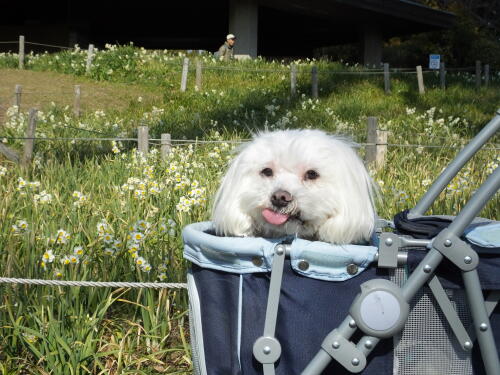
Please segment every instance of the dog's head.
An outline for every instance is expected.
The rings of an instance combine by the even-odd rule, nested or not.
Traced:
[[[317,130],[291,130],[287,131],[265,132],[255,137],[253,141],[243,147],[231,164],[216,195],[212,218],[218,235],[277,237],[291,235],[333,243],[360,243],[368,240],[373,230],[375,217],[372,193],[372,182],[362,162],[353,149],[350,143]]]

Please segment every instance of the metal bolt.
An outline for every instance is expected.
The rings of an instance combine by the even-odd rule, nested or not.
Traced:
[[[465,258],[464,256],[464,263],[469,264],[472,262],[472,258],[470,256],[466,256]]]
[[[351,362],[353,366],[358,366],[360,362],[361,361],[357,358],[353,358]]]
[[[340,347],[340,343],[338,341],[334,341],[332,344],[332,346],[334,349],[338,349]]]
[[[369,349],[373,348],[373,342],[371,340],[367,340],[364,345],[365,345],[366,348]]]
[[[391,246],[393,244],[393,240],[392,238],[388,238],[385,240],[385,244],[388,246]]]
[[[276,254],[281,256],[282,255],[284,254],[284,246],[282,245],[278,245],[280,246],[277,246],[276,250]]]
[[[432,267],[430,265],[426,265],[423,267],[423,271],[426,273],[430,273],[432,271]]]
[[[355,320],[351,319],[353,320],[350,320],[349,325],[351,328],[356,328],[356,324]]]
[[[257,266],[258,267],[262,266],[263,262],[263,259],[260,257],[253,257],[252,260],[253,265]]]
[[[355,264],[349,264],[346,268],[347,271],[349,275],[354,275],[358,273],[358,266]]]
[[[481,323],[479,327],[482,332],[486,331],[488,329],[488,325],[485,323]]]
[[[470,341],[466,341],[464,344],[464,348],[468,350],[472,349],[472,343]]]
[[[303,271],[306,271],[309,267],[309,263],[307,261],[303,260],[300,260],[298,264],[298,268]]]
[[[263,349],[263,353],[267,355],[269,355],[271,352],[271,348],[269,346],[265,346]]]
[[[444,246],[446,247],[450,247],[452,245],[452,241],[449,239],[448,239],[444,241]]]

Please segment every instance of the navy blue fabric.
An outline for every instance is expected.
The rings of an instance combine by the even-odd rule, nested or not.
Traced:
[[[252,353],[253,343],[263,332],[270,274],[243,274],[243,301],[241,357],[241,371],[238,364],[237,350],[237,308],[239,281],[239,275],[204,269],[193,264],[193,274],[199,291],[207,368],[209,375],[224,375],[235,374],[252,375],[262,374],[262,365],[255,360]],[[330,282],[311,279],[298,275],[291,269],[290,262],[286,260],[280,299],[276,335],[282,346],[282,355],[276,366],[276,375],[290,375],[299,374],[318,351],[325,336],[345,319],[354,298],[360,291],[359,285],[368,280],[379,277],[387,278],[383,271],[370,268],[352,279],[341,282]],[[393,366],[392,347],[392,339],[382,340],[368,359],[368,364],[363,374],[391,374]],[[341,375],[350,373],[337,363],[332,363],[328,369],[324,371],[324,375]]]
[[[474,246],[473,247],[480,255],[480,260],[478,268],[477,268],[482,288],[486,290],[500,289],[500,248],[488,249],[484,252],[480,249]],[[458,268],[445,258],[439,266],[437,270],[437,273],[444,287],[452,289],[463,289],[463,283],[461,275]],[[408,252],[408,268],[411,273],[414,270],[426,255],[428,251],[416,250],[412,250]]]
[[[238,309],[239,281],[239,275],[199,267],[193,264],[192,269],[200,300],[206,364],[209,375],[237,375],[242,374],[240,370],[237,353]]]

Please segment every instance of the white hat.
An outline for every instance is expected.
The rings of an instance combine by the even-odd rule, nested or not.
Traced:
[[[226,40],[232,39],[236,39],[235,35],[233,34],[229,34],[226,36]]]

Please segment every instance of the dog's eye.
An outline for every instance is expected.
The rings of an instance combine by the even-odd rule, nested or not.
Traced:
[[[268,177],[272,177],[273,175],[273,170],[270,168],[265,168],[259,173],[262,175]]]
[[[308,170],[305,174],[304,179],[307,180],[314,180],[318,178],[319,178],[319,174],[314,170]]]

